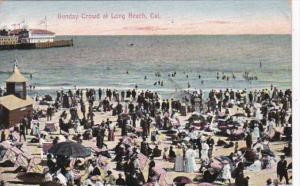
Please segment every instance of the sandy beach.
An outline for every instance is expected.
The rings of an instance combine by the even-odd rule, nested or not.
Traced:
[[[258,171],[251,171],[245,170],[244,174],[249,177],[249,185],[254,186],[265,185],[267,179],[277,179],[276,167],[276,163],[278,160],[279,155],[283,155],[282,150],[287,143],[283,141],[269,142],[270,149],[275,155],[275,161],[271,161],[271,168]],[[58,129],[59,118],[63,111],[69,111],[69,109],[59,108],[53,115],[51,122],[44,117],[38,119],[40,131],[47,133],[46,140],[51,143],[56,136],[60,136],[63,138]],[[171,185],[175,177],[181,176],[185,176],[191,179],[203,176],[198,172],[193,173],[175,172],[173,168],[174,163],[163,160],[162,156],[154,158],[157,165],[166,170],[167,173],[165,179],[167,185]],[[45,154],[41,160],[42,148],[37,144],[29,143],[34,136],[26,135],[26,142],[22,141],[23,143],[22,150],[33,157],[37,159],[41,166],[45,167],[45,161],[46,159]],[[1,174],[0,179],[4,181],[6,185],[12,185],[21,184],[24,182],[17,177],[18,173],[14,173],[8,172],[15,169],[15,167],[9,168],[0,167]],[[114,123],[117,123],[117,116],[112,116],[112,112],[105,112],[101,111],[99,112],[94,112],[95,116],[94,117],[95,124],[99,124],[108,119]],[[227,156],[234,151],[234,147],[226,148],[216,146],[213,151],[213,157]],[[114,141],[107,141],[107,137],[104,138],[107,145],[107,149],[113,149],[122,137],[120,128],[116,128]],[[159,144],[159,148],[169,147],[172,143],[171,139],[162,134],[156,143]],[[115,177],[117,177],[118,173],[123,173],[123,171],[115,171],[116,163],[107,158],[106,157],[105,161]],[[188,122],[188,118],[194,113],[190,112],[185,116],[178,115],[179,122],[182,127]],[[50,122],[55,124],[57,130],[49,133],[45,131],[45,125]],[[89,147],[94,147],[96,142],[96,137],[90,140],[83,140],[82,145]],[[42,110],[46,112],[48,106],[42,105],[35,101],[34,106],[34,110]],[[215,142],[219,140],[226,140],[226,137],[216,135],[211,132],[205,132],[205,134],[211,134]],[[240,112],[239,107],[235,106],[228,109],[231,115]],[[68,136],[68,139],[72,139],[76,134],[74,130],[70,128]],[[134,146],[139,149],[142,140],[139,138],[135,140]],[[245,141],[243,140],[237,140],[239,148],[246,146]],[[148,175],[148,166],[145,166],[142,171],[146,179]],[[80,171],[82,181],[88,176],[85,171]],[[79,119],[83,117],[82,113],[80,111],[80,103],[77,107]],[[140,118],[137,121],[137,128],[141,129],[140,122]],[[151,148],[154,148],[154,144],[147,138]],[[201,161],[196,157],[196,163],[199,167]],[[154,128],[154,121],[151,125],[151,131],[153,131],[155,127]],[[198,185],[199,183],[195,181],[195,182],[187,185]],[[287,162],[291,163],[291,158],[287,156]],[[214,183],[215,185],[224,184],[219,181]],[[113,101],[113,107],[117,106],[117,102]],[[89,105],[86,99],[84,99],[85,105]],[[122,105],[129,104],[126,102],[121,102]],[[235,179],[230,179],[233,184]],[[98,106],[98,100],[94,102]],[[66,119],[66,120],[70,119],[70,114]],[[80,133],[85,132],[82,129]],[[280,130],[283,128],[278,128],[276,129]],[[220,111],[225,113],[225,110]],[[150,162],[147,159],[147,164]]]

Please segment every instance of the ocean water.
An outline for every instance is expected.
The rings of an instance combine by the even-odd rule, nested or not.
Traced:
[[[36,85],[36,91],[44,93],[51,93],[62,88],[67,89],[76,87],[104,87],[120,89],[134,88],[135,84],[142,89],[154,90],[165,96],[174,95],[175,89],[180,90],[188,89],[188,82],[191,90],[198,89],[208,90],[213,89],[243,89],[268,88],[272,84],[280,88],[291,88],[292,82],[292,63],[291,36],[287,35],[241,35],[237,36],[71,36],[58,36],[57,39],[74,39],[74,46],[70,47],[45,49],[0,51],[0,85],[5,86],[4,82],[9,76],[16,58],[20,69],[29,80],[30,72],[32,77],[30,84]],[[247,71],[250,75],[257,76],[258,80],[250,82],[244,79],[243,74]],[[218,73],[230,76],[228,81],[215,78]],[[163,86],[153,85],[159,80],[163,81]],[[176,71],[176,76],[171,79],[168,75]],[[162,77],[156,77],[154,72],[159,72]],[[232,72],[236,77],[235,81],[232,77]]]

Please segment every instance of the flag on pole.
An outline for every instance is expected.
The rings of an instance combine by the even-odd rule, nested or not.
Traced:
[[[39,23],[39,25],[46,24],[46,19],[47,21],[46,15]]]

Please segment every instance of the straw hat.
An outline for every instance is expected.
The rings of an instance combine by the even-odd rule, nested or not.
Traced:
[[[66,171],[70,171],[72,169],[70,167],[66,167],[65,169]]]

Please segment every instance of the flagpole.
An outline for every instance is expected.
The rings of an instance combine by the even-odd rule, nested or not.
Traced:
[[[45,15],[45,25],[47,31],[47,17]]]

